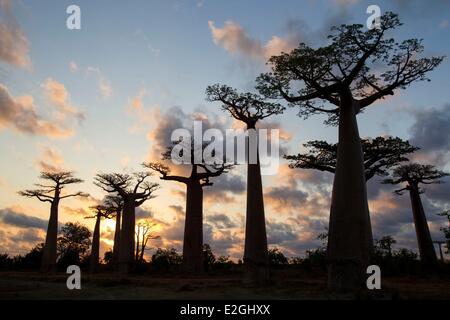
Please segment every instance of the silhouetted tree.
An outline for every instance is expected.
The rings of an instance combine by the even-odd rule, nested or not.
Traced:
[[[396,243],[396,241],[393,237],[388,235],[389,236],[384,236],[380,239],[375,241],[376,243],[377,248],[382,251],[386,252],[386,253],[390,258],[392,255],[392,245]]]
[[[272,248],[268,250],[269,264],[275,266],[284,265],[288,264],[288,260],[286,256],[278,249],[280,248]]]
[[[82,180],[74,177],[74,173],[69,171],[53,172],[44,172],[41,172],[40,178],[49,182],[49,184],[35,184],[39,189],[19,191],[19,195],[32,198],[34,197],[43,202],[48,202],[51,204],[50,215],[47,231],[43,255],[41,267],[41,271],[45,272],[52,271],[52,272],[56,271],[57,247],[58,219],[58,212],[59,202],[63,199],[77,196],[86,197],[89,195],[82,192],[78,192],[70,194],[63,194],[63,190],[67,185],[84,182]]]
[[[104,201],[104,203],[107,207],[111,208],[114,213],[115,211],[115,227],[114,240],[112,258],[111,262],[115,265],[117,265],[119,260],[120,244],[121,220],[122,213],[123,207],[124,202],[122,197],[118,195],[107,195]]]
[[[214,254],[211,249],[210,245],[208,244],[203,244],[203,252],[202,252],[204,268],[205,271],[209,271],[212,267],[216,261],[216,258]]]
[[[161,270],[168,271],[170,267],[170,266],[182,264],[183,258],[180,254],[177,253],[176,249],[172,248],[170,249],[166,249],[158,248],[154,254],[152,256],[151,264],[154,269],[159,271]]]
[[[123,200],[123,207],[122,226],[120,234],[119,269],[122,272],[130,272],[134,262],[135,234],[135,208],[140,206],[146,201],[155,197],[154,192],[159,188],[159,184],[146,181],[146,179],[152,175],[150,172],[140,172],[132,174],[121,174],[117,173],[107,174],[98,174],[96,175],[94,184],[98,186],[108,193],[118,194]]]
[[[380,176],[384,176],[388,175],[388,170],[400,163],[409,160],[404,156],[420,149],[411,145],[407,142],[397,137],[378,137],[374,139],[361,139],[364,160],[365,176],[367,181],[376,175]],[[334,173],[336,170],[338,144],[331,144],[325,141],[310,141],[302,145],[309,150],[305,153],[300,153],[296,155],[288,155],[283,158],[290,160],[290,168],[314,169]]]
[[[244,264],[248,280],[259,282],[266,282],[268,278],[268,255],[263,193],[260,164],[259,151],[258,146],[256,146],[256,163],[247,162],[247,197],[245,238],[244,255]],[[279,104],[268,102],[262,97],[258,95],[250,93],[239,93],[234,89],[228,86],[216,84],[206,88],[207,101],[222,103],[222,109],[230,113],[233,118],[244,123],[247,128],[247,132],[255,130],[258,122],[259,121],[268,117],[282,113],[285,108]],[[251,148],[250,143],[247,144],[248,160],[252,156],[250,153]]]
[[[77,223],[68,222],[62,227],[61,232],[61,236],[59,236],[57,242],[58,252],[59,256],[58,263],[61,267],[65,268],[70,265],[80,265],[83,261],[92,243],[90,239],[91,233],[87,227],[77,222]]]
[[[306,118],[312,114],[321,113],[328,115],[327,123],[339,124],[339,132],[336,169],[334,180],[331,204],[328,250],[329,269],[328,286],[332,289],[354,289],[364,284],[366,266],[368,265],[373,248],[373,243],[368,206],[363,152],[357,124],[356,115],[379,100],[394,94],[395,90],[404,89],[414,81],[427,80],[426,74],[440,64],[444,57],[425,58],[420,56],[423,51],[421,40],[411,39],[398,43],[393,39],[388,37],[392,30],[401,25],[396,14],[387,11],[380,19],[380,28],[365,29],[362,24],[344,25],[332,28],[328,45],[315,49],[303,43],[289,53],[283,53],[268,60],[272,72],[262,74],[257,80],[257,89],[268,98],[285,100],[292,106],[299,106],[299,116]]]
[[[104,263],[108,264],[112,264],[113,262],[113,251],[111,250],[104,252],[104,257],[103,259]]]
[[[92,246],[90,258],[90,271],[95,273],[98,269],[99,260],[100,244],[100,230],[101,218],[110,219],[111,220],[114,208],[109,207],[104,205],[96,205],[89,208],[93,211],[94,215],[86,217],[85,218],[89,219],[94,218],[96,219],[95,224],[92,241]]]
[[[136,228],[136,243],[135,258],[136,262],[144,262],[144,254],[149,240],[160,239],[161,237],[151,232],[153,228],[157,225],[157,223],[147,219],[148,220],[142,220],[137,223]]]
[[[423,191],[419,185],[422,184],[426,184],[441,183],[440,178],[449,175],[446,173],[436,169],[431,165],[424,165],[415,163],[405,164],[394,169],[391,175],[391,178],[385,179],[383,182],[387,184],[407,184],[404,188],[395,191],[395,194],[402,195],[405,190],[409,191],[411,202],[413,215],[420,255],[421,259],[425,264],[432,265],[436,263],[437,259],[434,247],[428,226],[426,217],[420,196]]]
[[[186,212],[184,236],[183,247],[183,264],[186,271],[191,272],[198,273],[203,271],[202,247],[203,245],[203,188],[214,184],[209,180],[214,177],[217,177],[226,172],[229,166],[223,164],[210,164],[205,162],[202,157],[202,163],[195,163],[195,152],[203,151],[204,146],[200,146],[199,150],[196,150],[195,144],[191,143],[191,147],[186,145],[187,150],[191,151],[190,163],[191,171],[189,176],[179,176],[170,174],[170,168],[161,163],[145,163],[144,166],[161,174],[160,179],[170,181],[175,181],[186,185]],[[174,146],[170,146],[163,155],[163,160],[169,160],[171,157],[171,152]]]

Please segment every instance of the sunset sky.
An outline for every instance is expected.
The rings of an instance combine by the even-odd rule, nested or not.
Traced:
[[[174,129],[191,126],[194,119],[203,119],[206,126],[224,129],[239,126],[216,104],[205,101],[205,88],[214,83],[228,84],[242,91],[254,91],[254,78],[268,69],[264,62],[269,56],[294,49],[301,41],[316,46],[325,44],[330,26],[343,23],[366,23],[368,4],[378,4],[383,12],[391,10],[398,13],[404,25],[393,34],[397,39],[424,38],[425,55],[450,55],[450,1],[432,0],[433,5],[417,0],[372,1],[354,0],[219,1],[207,0],[166,1],[46,0],[0,0],[0,253],[22,254],[44,239],[49,213],[49,204],[18,196],[17,191],[34,187],[41,170],[72,169],[85,183],[71,186],[67,190],[89,192],[91,198],[62,200],[60,207],[60,223],[79,221],[93,228],[94,221],[83,219],[89,212],[89,207],[102,199],[106,194],[92,183],[97,172],[130,172],[141,170],[140,163],[149,160],[158,160]],[[448,58],[429,76],[432,82],[420,82],[369,108],[358,117],[361,137],[398,136],[421,148],[411,159],[450,171],[450,63]],[[277,246],[288,256],[296,256],[320,245],[316,237],[328,224],[332,174],[290,168],[282,160],[278,175],[263,178],[269,246]],[[215,253],[241,258],[243,251],[246,178],[243,165],[214,180],[215,186],[205,189],[204,242],[209,243]],[[388,234],[397,239],[396,247],[406,247],[416,251],[415,233],[408,195],[399,196],[392,194],[395,187],[382,184],[375,178],[368,183],[369,203],[375,239]],[[185,187],[175,182],[162,182],[156,174],[151,180],[162,184],[155,197],[137,211],[138,218],[151,218],[160,224],[155,231],[162,238],[149,243],[151,247],[174,247],[181,250],[184,225]],[[262,126],[280,129],[281,153],[296,154],[307,140],[337,141],[337,128],[324,126],[322,116],[314,116],[307,120],[296,117],[297,109],[287,109],[285,114],[267,119]],[[423,199],[433,239],[440,240],[444,237],[439,228],[446,225],[446,220],[435,214],[450,208],[450,178],[444,184],[427,186]],[[66,7],[75,3],[81,7],[81,30],[67,30],[66,25]],[[112,247],[113,220],[102,222],[102,252]]]

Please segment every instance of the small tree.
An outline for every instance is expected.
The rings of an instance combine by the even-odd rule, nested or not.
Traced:
[[[57,247],[58,221],[58,210],[60,201],[67,198],[80,196],[85,197],[89,196],[88,194],[81,192],[69,193],[67,194],[63,192],[65,187],[69,185],[83,182],[83,180],[74,177],[74,173],[69,171],[53,172],[47,172],[41,172],[40,179],[47,181],[49,181],[49,184],[35,184],[40,189],[30,189],[19,192],[19,195],[31,198],[34,197],[43,202],[49,202],[51,205],[50,214],[42,260],[41,271],[45,272],[52,271],[52,272],[56,271]]]
[[[285,265],[289,262],[287,258],[279,249],[280,248],[272,248],[268,250],[268,254],[269,260],[270,265],[274,266]]]
[[[384,176],[388,175],[388,170],[402,162],[409,160],[404,156],[420,149],[409,144],[409,142],[396,137],[378,137],[374,139],[361,139],[364,158],[365,177],[367,181],[376,175],[380,176]],[[314,169],[329,172],[334,174],[336,170],[338,144],[331,144],[325,141],[310,141],[302,145],[309,150],[305,153],[300,153],[296,155],[287,155],[283,157],[290,161],[290,168]]]
[[[379,249],[385,252],[386,252],[389,257],[392,257],[392,245],[396,243],[396,241],[392,236],[388,235],[389,236],[383,236],[381,239],[377,240],[376,239],[376,244]]]
[[[172,266],[181,264],[183,260],[182,255],[178,254],[175,248],[167,249],[158,248],[154,254],[153,253],[151,262],[152,266],[155,270],[161,270],[168,271],[170,268]]]
[[[387,184],[406,184],[406,186],[395,191],[395,194],[402,195],[405,190],[409,191],[410,195],[413,216],[421,260],[426,264],[431,265],[436,264],[437,260],[436,254],[428,226],[426,217],[420,196],[420,194],[424,192],[420,187],[421,184],[425,184],[442,183],[439,179],[448,175],[447,173],[436,169],[431,165],[425,165],[414,163],[398,166],[393,171],[390,178],[384,180],[383,182]]]
[[[59,257],[58,263],[64,268],[68,266],[73,264],[80,265],[84,259],[92,243],[90,239],[91,233],[87,227],[77,222],[77,223],[68,222],[62,227],[61,232],[61,236],[59,237],[57,242]]]
[[[216,258],[209,244],[203,244],[203,250],[202,254],[203,258],[204,270],[209,271],[216,261]]]
[[[224,164],[215,164],[206,163],[203,158],[201,163],[195,163],[195,158],[194,153],[198,152],[195,145],[191,143],[190,147],[186,146],[191,153],[191,163],[185,164],[190,166],[190,176],[184,176],[172,175],[169,167],[157,162],[144,163],[144,166],[159,173],[162,180],[175,181],[186,185],[186,214],[184,235],[183,248],[183,261],[184,269],[189,272],[198,273],[202,272],[204,267],[202,258],[203,236],[203,187],[212,186],[211,178],[217,177],[226,172],[231,167]],[[171,160],[172,145],[163,155],[163,160]],[[202,152],[205,145],[199,148]]]
[[[140,206],[146,201],[155,197],[154,192],[159,188],[159,184],[146,181],[146,179],[152,175],[150,172],[139,172],[132,174],[121,174],[117,173],[107,174],[98,174],[96,175],[94,184],[98,186],[108,193],[117,194],[123,199],[123,209],[122,226],[120,236],[119,269],[122,272],[130,272],[134,262],[135,234],[135,208]]]
[[[246,221],[244,255],[244,263],[246,275],[250,281],[262,282],[266,282],[268,278],[268,256],[267,239],[264,206],[261,172],[258,146],[252,150],[256,150],[256,155],[251,154],[251,147],[249,139],[247,150],[249,160],[254,156],[256,157],[256,163],[247,162],[247,194]],[[274,115],[281,114],[285,108],[281,104],[269,102],[262,96],[250,93],[239,93],[234,89],[228,86],[216,84],[206,88],[207,100],[213,102],[220,102],[223,110],[229,112],[232,117],[246,125],[248,133],[254,132],[259,121]]]
[[[99,260],[100,244],[100,224],[102,218],[107,219],[111,219],[114,209],[110,207],[103,205],[97,205],[89,208],[93,211],[94,215],[86,217],[85,218],[89,219],[94,218],[96,219],[95,224],[93,235],[91,252],[90,261],[90,271],[95,273],[98,269]]]
[[[362,24],[343,25],[333,28],[327,45],[316,49],[302,43],[291,52],[272,57],[269,61],[271,72],[262,75],[257,79],[259,92],[269,98],[286,100],[291,106],[299,107],[299,116],[304,117],[319,113],[328,115],[327,123],[338,124],[339,132],[336,168],[331,202],[328,250],[329,270],[328,286],[332,289],[355,289],[364,285],[365,273],[373,248],[373,243],[367,197],[364,160],[357,122],[356,115],[386,96],[393,95],[396,90],[404,89],[415,81],[427,80],[426,74],[431,71],[442,62],[443,57],[420,57],[424,49],[419,39],[409,39],[399,43],[388,37],[392,30],[401,25],[397,15],[387,11],[380,19],[380,28],[365,29]]]
[[[140,263],[144,262],[144,254],[149,240],[160,239],[160,236],[152,233],[152,229],[158,224],[148,219],[147,219],[146,220],[142,220],[137,223],[136,228],[136,243],[135,258],[136,262]]]

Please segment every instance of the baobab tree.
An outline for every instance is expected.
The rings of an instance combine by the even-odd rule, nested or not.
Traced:
[[[314,114],[328,114],[327,124],[337,124],[339,128],[337,158],[331,201],[327,258],[329,263],[328,282],[329,289],[356,289],[364,284],[365,272],[373,250],[373,242],[368,205],[363,153],[357,123],[356,115],[400,89],[404,89],[414,82],[429,79],[425,76],[443,61],[443,57],[421,57],[424,47],[419,39],[411,39],[400,42],[388,37],[392,30],[401,25],[397,15],[389,11],[380,17],[380,28],[365,29],[362,24],[342,25],[331,29],[328,45],[315,49],[303,43],[289,53],[283,53],[269,59],[270,72],[260,75],[257,80],[257,90],[266,97],[285,101],[292,107],[298,107],[300,117],[306,118]]]
[[[256,147],[256,163],[247,162],[247,189],[246,212],[245,242],[244,251],[244,263],[247,277],[250,281],[265,282],[268,277],[268,253],[263,194],[259,153],[258,145]],[[207,100],[213,102],[220,102],[222,105],[222,109],[230,113],[233,118],[246,124],[247,131],[256,129],[257,122],[273,115],[281,114],[284,110],[284,107],[277,103],[268,102],[263,96],[250,93],[239,93],[234,89],[228,86],[216,84],[206,88]],[[248,159],[251,158],[250,152],[251,148],[250,143],[248,145]]]
[[[394,191],[397,195],[402,195],[405,190],[409,191],[414,222],[421,261],[427,265],[432,265],[436,264],[437,260],[436,254],[428,226],[426,217],[420,196],[424,191],[420,188],[420,184],[427,184],[442,183],[439,179],[448,175],[448,173],[438,170],[433,166],[414,163],[410,163],[395,168],[392,173],[390,178],[384,180],[383,182],[387,184],[407,184],[402,188]]]
[[[137,223],[136,228],[136,244],[135,259],[137,263],[142,263],[144,260],[144,256],[147,245],[149,240],[161,239],[162,238],[151,231],[158,224],[146,218],[146,220],[142,220]]]
[[[157,172],[160,174],[160,179],[170,181],[175,181],[186,185],[186,202],[185,223],[183,247],[183,266],[186,271],[194,273],[199,273],[203,272],[203,258],[202,254],[203,240],[203,187],[212,186],[211,178],[217,177],[226,172],[231,167],[224,164],[209,164],[202,160],[202,163],[195,163],[193,154],[195,151],[195,146],[191,143],[191,153],[190,176],[172,175],[169,167],[161,163],[155,162],[143,163],[144,166]],[[170,160],[173,146],[168,148],[167,152],[163,153],[163,160]],[[201,146],[200,150],[204,150]]]
[[[111,208],[114,213],[115,223],[114,241],[112,253],[112,261],[113,265],[117,265],[119,260],[120,244],[121,220],[122,213],[123,207],[124,202],[122,197],[118,195],[107,195],[104,201],[104,203],[107,207]]]
[[[408,142],[396,137],[377,137],[374,139],[361,139],[364,161],[365,175],[366,181],[372,178],[376,175],[380,176],[384,176],[388,175],[388,170],[402,162],[409,161],[405,156],[418,150],[419,148],[413,146]],[[308,150],[304,153],[300,153],[296,155],[287,155],[283,157],[290,161],[290,168],[314,169],[332,173],[336,173],[336,168],[338,144],[331,144],[325,141],[310,141],[302,145]]]
[[[122,226],[120,233],[119,267],[119,271],[123,272],[127,272],[131,271],[134,261],[135,231],[135,208],[140,206],[146,201],[155,197],[154,192],[159,188],[159,184],[146,181],[152,175],[151,172],[138,172],[133,174],[122,174],[118,173],[104,174],[98,174],[96,175],[94,184],[98,186],[108,193],[118,194],[123,199]]]
[[[99,260],[100,238],[100,224],[102,218],[107,219],[111,219],[112,217],[113,209],[110,207],[101,204],[99,205],[89,207],[93,211],[94,215],[85,217],[85,218],[89,219],[94,218],[96,219],[95,224],[93,235],[91,252],[90,259],[90,271],[95,273],[98,269]]]
[[[40,189],[30,189],[19,192],[19,195],[31,198],[36,198],[43,202],[48,202],[51,204],[50,215],[43,252],[41,268],[42,272],[56,271],[57,249],[58,219],[58,210],[60,201],[70,197],[88,197],[89,195],[80,191],[78,192],[65,194],[63,191],[65,187],[69,185],[83,182],[83,180],[74,177],[74,173],[70,171],[52,172],[47,172],[45,171],[40,173],[40,179],[50,182],[47,184],[34,184]]]

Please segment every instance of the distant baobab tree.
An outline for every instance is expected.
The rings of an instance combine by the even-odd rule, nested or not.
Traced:
[[[152,175],[151,172],[138,172],[133,174],[122,174],[118,173],[104,174],[97,174],[94,179],[94,184],[98,186],[108,193],[118,194],[123,199],[122,224],[120,235],[119,266],[119,271],[124,272],[130,272],[134,263],[135,231],[135,208],[140,206],[146,201],[155,197],[154,192],[159,188],[159,184],[146,181]]]
[[[396,137],[377,137],[373,139],[361,139],[364,161],[365,174],[366,182],[376,175],[380,176],[384,176],[388,175],[388,170],[396,165],[409,160],[404,156],[420,149],[413,146],[408,142]],[[310,141],[302,145],[309,150],[304,153],[300,153],[296,155],[287,155],[283,157],[290,161],[290,168],[314,169],[334,173],[336,169],[338,144],[331,144],[325,141]]]
[[[58,219],[58,211],[60,200],[72,197],[87,197],[89,195],[80,191],[74,193],[64,194],[63,189],[69,185],[83,182],[83,180],[74,177],[74,173],[70,171],[50,172],[44,172],[46,171],[40,173],[40,179],[47,181],[49,181],[49,184],[34,184],[40,189],[25,190],[19,192],[19,195],[31,198],[34,197],[43,202],[48,202],[51,204],[50,215],[43,252],[41,268],[41,272],[56,271],[57,249]]]
[[[91,252],[90,259],[90,271],[95,273],[98,269],[99,260],[100,242],[100,227],[101,219],[103,218],[107,219],[111,219],[113,211],[112,208],[108,207],[104,205],[97,205],[89,208],[93,211],[94,215],[85,217],[86,219],[95,218],[96,220],[93,235]]]
[[[299,107],[299,116],[306,118],[314,114],[328,114],[327,124],[337,124],[339,128],[337,159],[331,202],[328,249],[327,254],[329,263],[328,286],[332,290],[347,289],[353,290],[364,285],[365,272],[373,250],[373,242],[368,205],[363,154],[356,116],[377,101],[393,94],[396,90],[404,89],[414,82],[429,79],[425,76],[443,61],[443,57],[422,57],[423,47],[421,40],[415,39],[406,40],[399,43],[390,37],[391,31],[401,25],[397,15],[387,11],[380,19],[380,28],[366,29],[362,24],[342,25],[332,28],[328,45],[315,49],[303,43],[289,53],[283,53],[269,59],[270,72],[260,75],[257,80],[257,88],[259,92],[269,98],[288,101],[289,105]]]
[[[152,233],[152,229],[158,224],[148,219],[147,219],[146,220],[142,220],[137,223],[135,232],[136,236],[136,242],[135,259],[137,263],[142,263],[144,260],[144,256],[147,245],[149,240],[160,239],[160,236]]]
[[[409,191],[411,202],[413,216],[416,232],[420,256],[423,263],[427,265],[432,265],[436,264],[437,260],[436,254],[428,226],[426,217],[420,196],[424,191],[420,188],[420,184],[427,184],[442,183],[439,179],[448,175],[448,173],[438,170],[433,166],[414,163],[402,165],[393,170],[390,178],[384,180],[383,182],[387,184],[406,184],[406,186],[395,191],[395,194],[402,195],[405,190]]]
[[[159,179],[170,181],[175,181],[186,185],[186,202],[185,225],[183,247],[183,266],[186,271],[194,273],[199,273],[203,272],[203,258],[202,254],[203,240],[203,187],[212,186],[211,178],[218,177],[231,167],[224,164],[207,164],[204,162],[198,164],[194,162],[195,156],[191,154],[190,175],[186,176],[170,175],[170,168],[161,163],[155,162],[143,163],[144,166],[157,172],[161,175]],[[170,160],[172,147],[167,148],[167,152],[163,153],[163,160]],[[191,144],[191,152],[194,154],[195,146]]]
[[[115,221],[115,226],[114,241],[112,253],[112,261],[113,265],[117,265],[119,260],[120,244],[121,220],[122,213],[123,207],[123,198],[118,195],[107,195],[104,200],[104,204],[112,210],[116,214],[114,215]]]
[[[247,280],[261,282],[265,282],[268,277],[268,268],[269,264],[268,255],[267,240],[261,172],[259,154],[258,148],[256,148],[256,163],[247,162],[247,199],[244,255],[244,262]],[[267,102],[264,97],[250,93],[239,93],[234,89],[225,85],[215,84],[206,88],[207,100],[213,102],[220,102],[222,105],[222,109],[229,112],[233,118],[244,123],[248,130],[256,128],[258,121],[274,115],[280,114],[285,110],[283,106],[277,103]]]

